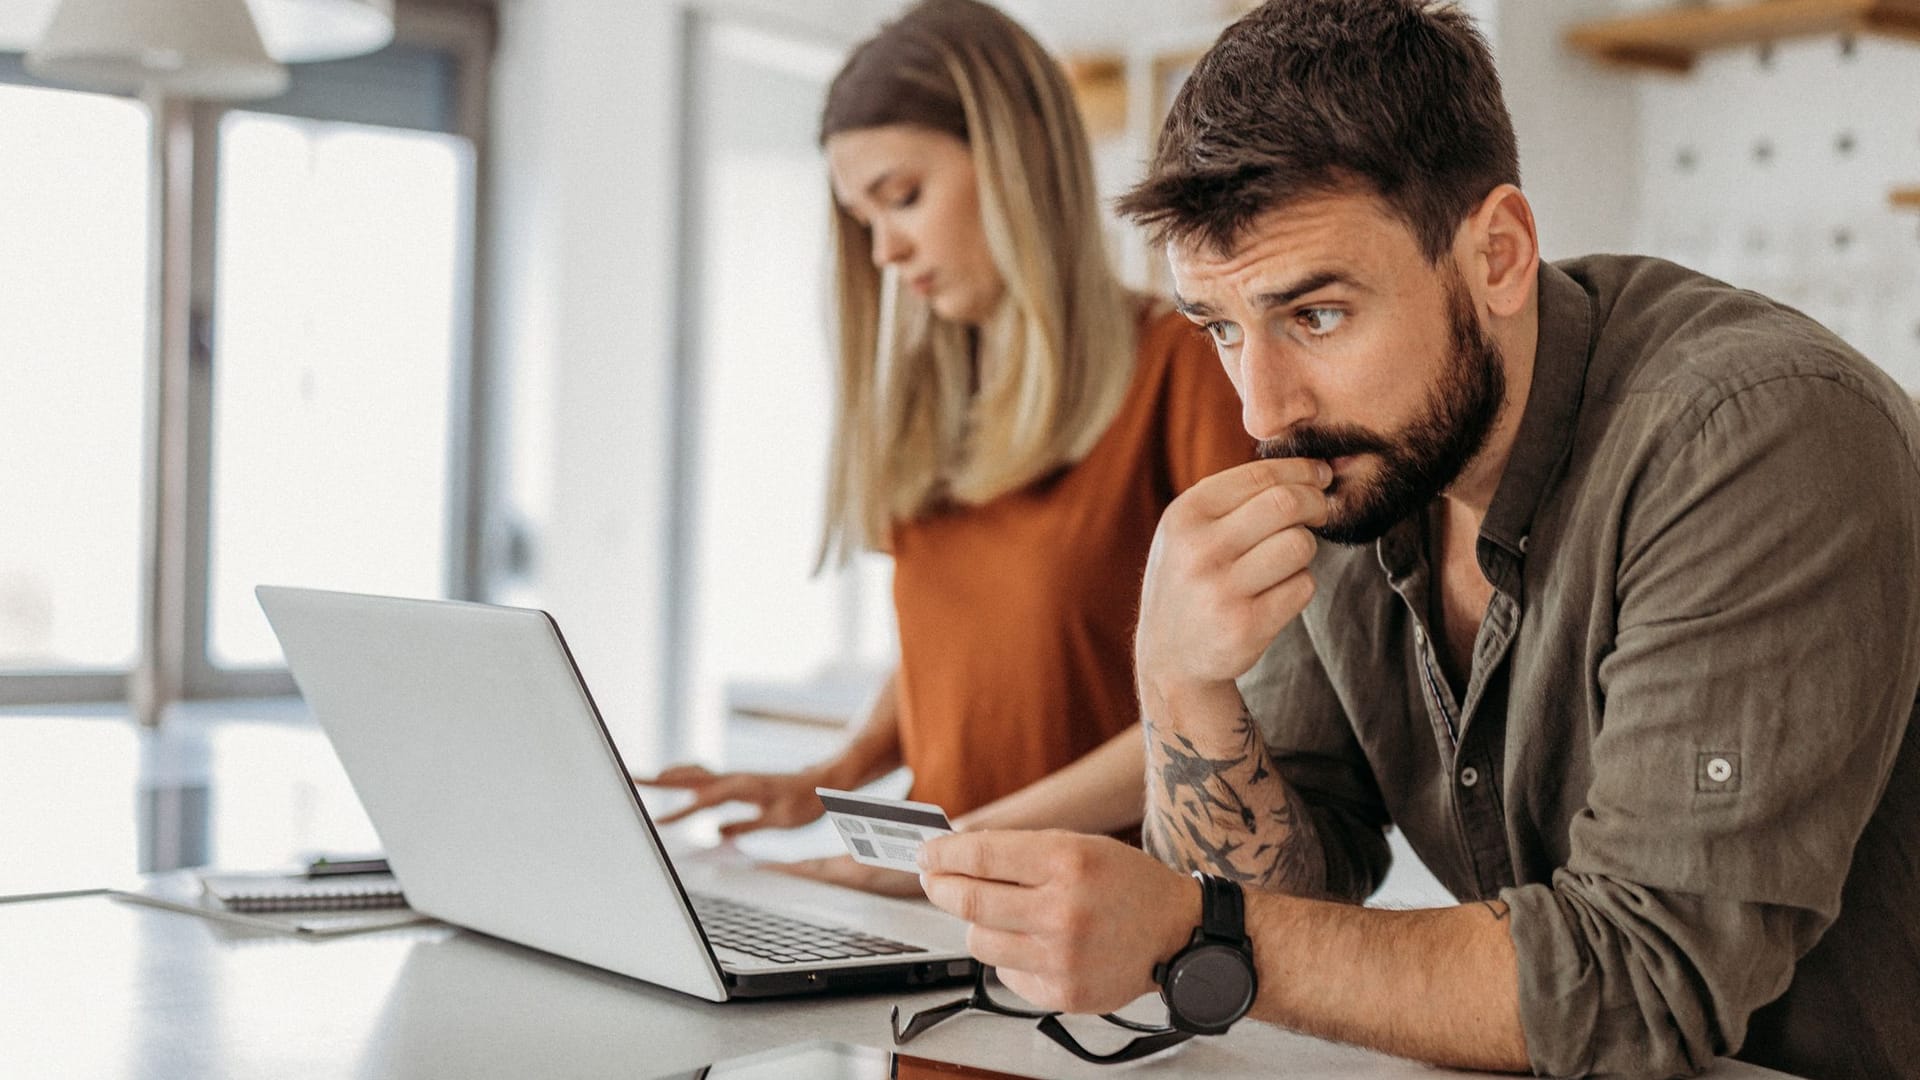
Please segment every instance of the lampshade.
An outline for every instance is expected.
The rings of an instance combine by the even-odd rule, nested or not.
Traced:
[[[90,89],[130,92],[152,88],[168,94],[213,99],[263,98],[283,92],[289,79],[286,69],[266,53],[245,0],[62,0],[40,40],[26,57],[27,70],[40,78]]]
[[[41,38],[52,16],[58,0],[4,0],[0,5],[0,51],[25,52]]]
[[[288,63],[338,59],[373,52],[388,45],[394,37],[394,0],[249,0],[266,49],[271,56]]]

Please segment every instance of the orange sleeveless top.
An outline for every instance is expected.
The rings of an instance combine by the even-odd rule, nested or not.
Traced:
[[[1170,311],[1145,317],[1128,397],[1086,459],[1043,480],[979,506],[947,508],[896,526],[893,536],[895,602],[900,636],[899,721],[903,757],[915,776],[910,796],[960,815],[1021,788],[1071,763],[1139,719],[1131,651],[1145,561],[1161,513],[1177,494],[1208,474],[1252,459],[1254,444],[1241,425],[1239,401],[1208,339],[1182,316]]]

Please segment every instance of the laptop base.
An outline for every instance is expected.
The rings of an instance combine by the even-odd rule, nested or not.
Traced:
[[[729,998],[760,998],[793,996],[826,992],[866,992],[916,990],[972,980],[975,962],[966,958],[909,962],[877,967],[871,966],[841,970],[825,969],[739,973],[722,970]]]

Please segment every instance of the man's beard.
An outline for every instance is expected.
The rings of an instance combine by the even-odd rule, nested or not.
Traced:
[[[1382,465],[1373,480],[1336,479],[1328,489],[1330,505],[1328,522],[1309,530],[1322,539],[1350,546],[1372,542],[1431,502],[1450,487],[1481,450],[1505,400],[1506,386],[1502,354],[1480,327],[1465,286],[1456,273],[1449,279],[1450,335],[1448,364],[1429,394],[1424,413],[1390,438],[1353,426],[1301,427],[1278,438],[1261,441],[1257,450],[1262,458],[1309,458],[1325,460],[1364,454],[1377,455]]]

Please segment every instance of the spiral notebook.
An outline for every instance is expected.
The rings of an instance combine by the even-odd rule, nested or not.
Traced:
[[[206,892],[233,911],[295,911],[394,908],[406,906],[406,900],[398,882],[392,874],[361,874],[313,878],[300,874],[207,874],[200,877]]]
[[[223,924],[232,924],[256,932],[271,931],[315,939],[432,921],[430,917],[402,904],[377,908],[292,909],[263,911],[240,911],[215,896],[195,871],[183,870],[140,877],[108,892],[118,900],[199,916]],[[256,875],[231,875],[208,873],[208,877],[247,877]]]

